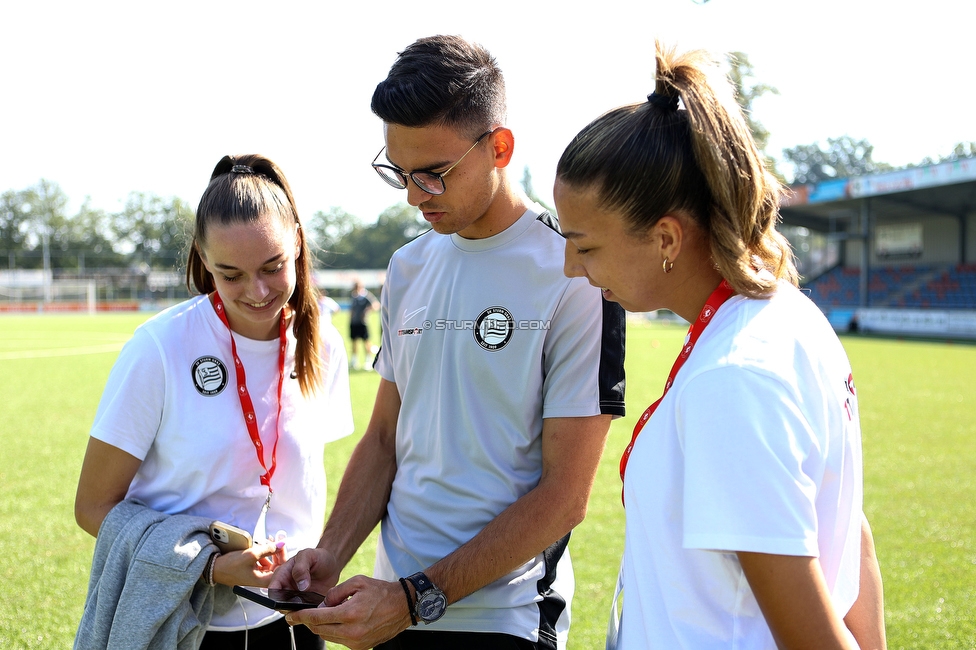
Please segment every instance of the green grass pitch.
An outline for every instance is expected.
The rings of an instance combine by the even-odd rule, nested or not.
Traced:
[[[884,577],[889,648],[976,648],[976,401],[976,345],[844,337],[859,392],[865,458],[865,508],[873,526]],[[65,648],[71,645],[84,601],[94,541],[74,524],[73,501],[88,432],[104,382],[121,345],[146,314],[0,316],[0,555],[6,559],[0,573],[0,648]],[[572,544],[577,585],[569,647],[578,650],[601,647],[622,545],[623,519],[616,465],[639,413],[660,395],[664,380],[683,339],[684,328],[655,324],[632,324],[627,335],[628,416],[614,422],[586,520],[574,533]],[[378,379],[375,373],[361,371],[350,374],[357,434],[366,427]],[[358,434],[327,446],[325,460],[332,499]],[[375,546],[375,535],[355,558],[345,574],[370,573]],[[345,333],[344,315],[338,315],[335,324]]]

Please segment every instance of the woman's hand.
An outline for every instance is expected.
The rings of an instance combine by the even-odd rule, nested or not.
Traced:
[[[239,585],[265,587],[270,584],[274,571],[285,562],[284,542],[270,542],[262,544],[257,544],[248,549],[241,551],[234,551],[219,555],[214,559],[213,576],[214,582],[230,586]]]

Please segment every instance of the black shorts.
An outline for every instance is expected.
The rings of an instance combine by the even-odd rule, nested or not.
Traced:
[[[246,632],[247,638],[247,647],[251,650],[272,650],[280,648],[291,648],[291,642],[287,623],[283,617],[269,624],[250,629]],[[207,631],[199,650],[243,650],[245,646],[245,631],[235,631],[229,632]],[[297,650],[323,650],[326,643],[303,624],[293,627]]]
[[[369,332],[366,323],[350,323],[350,339],[354,340],[358,339],[369,340]]]

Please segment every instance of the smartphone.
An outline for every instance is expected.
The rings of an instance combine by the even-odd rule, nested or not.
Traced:
[[[219,521],[214,521],[210,526],[210,537],[219,549],[221,553],[226,553],[232,551],[246,550],[252,546],[252,539],[250,534],[244,530]]]
[[[233,587],[234,593],[272,609],[283,611],[289,611],[316,607],[324,601],[324,596],[314,592],[283,589],[274,589],[251,587],[237,585]]]

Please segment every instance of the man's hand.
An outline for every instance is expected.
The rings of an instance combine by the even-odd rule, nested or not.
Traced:
[[[302,550],[276,570],[270,584],[270,588],[289,589],[295,589],[303,591],[310,591],[325,594],[336,585],[342,568],[338,563],[333,553],[327,549],[319,548]]]
[[[286,619],[289,625],[305,625],[326,641],[342,644],[354,650],[367,649],[392,638],[410,626],[411,622],[402,588],[398,582],[387,582],[359,575],[352,578],[330,590],[326,595],[326,601],[317,608],[300,610],[287,614]]]

